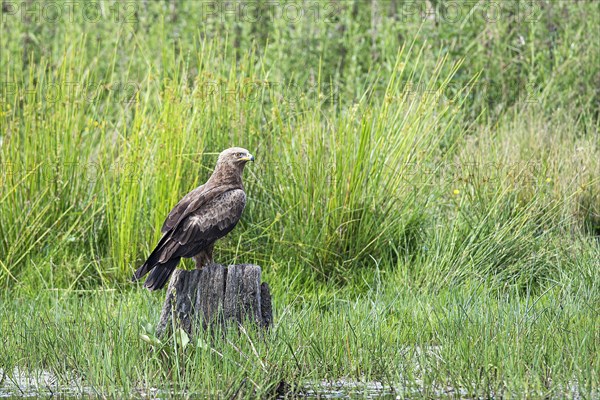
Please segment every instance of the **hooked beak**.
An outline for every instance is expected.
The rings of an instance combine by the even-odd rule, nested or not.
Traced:
[[[240,160],[245,161],[254,161],[255,159],[253,155],[249,154],[246,157],[240,158]]]

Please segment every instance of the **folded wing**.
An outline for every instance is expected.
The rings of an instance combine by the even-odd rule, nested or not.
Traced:
[[[144,285],[148,288],[154,290],[162,288],[179,262],[181,257],[192,257],[199,253],[232,230],[239,220],[245,206],[246,198],[244,191],[240,189],[227,190],[208,201],[203,201],[202,197],[206,198],[200,187],[187,195],[176,205],[167,218],[162,229],[164,235],[145,263],[134,273],[134,281],[139,279],[150,271],[149,275]]]

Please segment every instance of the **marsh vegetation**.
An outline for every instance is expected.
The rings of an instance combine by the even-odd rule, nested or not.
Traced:
[[[228,2],[230,10],[215,2],[99,1],[87,8],[77,2],[3,1],[0,45],[0,394],[18,394],[19,371],[52,375],[54,394],[66,387],[97,396],[195,395],[248,398],[276,393],[281,386],[298,393],[319,382],[378,383],[401,396],[445,397],[597,397],[600,380],[600,90],[599,7],[594,1],[428,2],[392,1],[346,2]],[[163,218],[180,197],[207,179],[219,151],[234,144],[250,149],[257,160],[244,171],[248,204],[239,226],[215,248],[215,258],[223,263],[254,263],[263,267],[263,279],[272,286],[275,322],[265,335],[251,328],[207,334],[186,344],[181,336],[158,343],[152,333],[165,293],[150,293],[128,280],[159,238]]]

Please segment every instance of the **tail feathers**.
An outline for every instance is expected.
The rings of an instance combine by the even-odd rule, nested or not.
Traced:
[[[139,268],[135,272],[132,278],[133,283],[134,282],[139,280],[157,265],[162,254],[162,250],[169,238],[169,237],[166,233],[161,239],[144,264]]]
[[[143,265],[136,270],[131,280],[134,282],[139,280],[150,271],[151,267],[148,263],[149,262],[145,262]]]
[[[163,264],[158,264],[154,266],[151,270],[149,275],[144,284],[144,286],[150,290],[158,290],[163,288],[169,279],[175,268],[179,262],[181,258],[175,258],[170,260]],[[145,264],[138,271],[144,268]]]

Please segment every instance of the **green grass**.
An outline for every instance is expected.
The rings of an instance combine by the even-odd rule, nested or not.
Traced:
[[[560,288],[556,286],[538,295],[512,293],[486,293],[479,288],[443,291],[431,296],[387,280],[361,294],[340,291],[334,294],[324,291],[307,297],[278,294],[275,311],[278,317],[272,329],[262,336],[253,329],[228,331],[224,336],[206,334],[186,346],[184,351],[173,341],[153,347],[140,339],[144,325],[156,321],[163,296],[142,291],[121,293],[110,291],[84,293],[57,291],[26,299],[12,299],[2,305],[2,330],[11,334],[3,337],[2,363],[9,372],[16,366],[31,371],[51,371],[58,377],[57,388],[78,387],[111,396],[137,395],[152,388],[225,397],[240,388],[241,397],[263,396],[273,390],[281,380],[292,383],[297,391],[318,387],[317,382],[343,379],[366,383],[376,380],[400,393],[434,397],[448,387],[463,391],[463,396],[560,397],[575,389],[584,394],[598,395],[597,355],[599,350],[597,307],[598,301],[590,291],[581,287]]]
[[[102,395],[139,394],[139,390],[154,388],[226,396],[267,394],[281,379],[298,387],[323,380],[374,381],[425,397],[442,396],[438,388],[449,385],[467,396],[559,397],[575,385],[583,397],[598,397],[600,281],[600,74],[600,52],[596,36],[600,8],[592,1],[501,2],[498,19],[485,19],[490,3],[459,2],[460,15],[450,18],[454,2],[422,2],[438,7],[429,17],[414,12],[415,2],[385,2],[313,2],[303,4],[304,16],[294,21],[266,3],[260,5],[261,22],[184,2],[150,1],[123,3],[99,1],[104,13],[97,21],[84,18],[80,9],[54,20],[42,11],[56,2],[24,2],[40,11],[22,14],[21,2],[6,2],[1,15],[0,100],[0,368],[10,374],[0,382],[0,394],[15,369],[53,372],[62,384],[81,380]],[[140,337],[141,325],[155,324],[163,293],[149,294],[128,280],[156,243],[164,217],[181,196],[208,178],[220,150],[235,145],[250,149],[258,161],[246,168],[244,179],[249,201],[240,225],[216,246],[216,259],[223,263],[257,263],[272,288],[276,310],[274,329],[263,337],[252,329],[189,345],[183,353],[171,345],[155,353]]]

